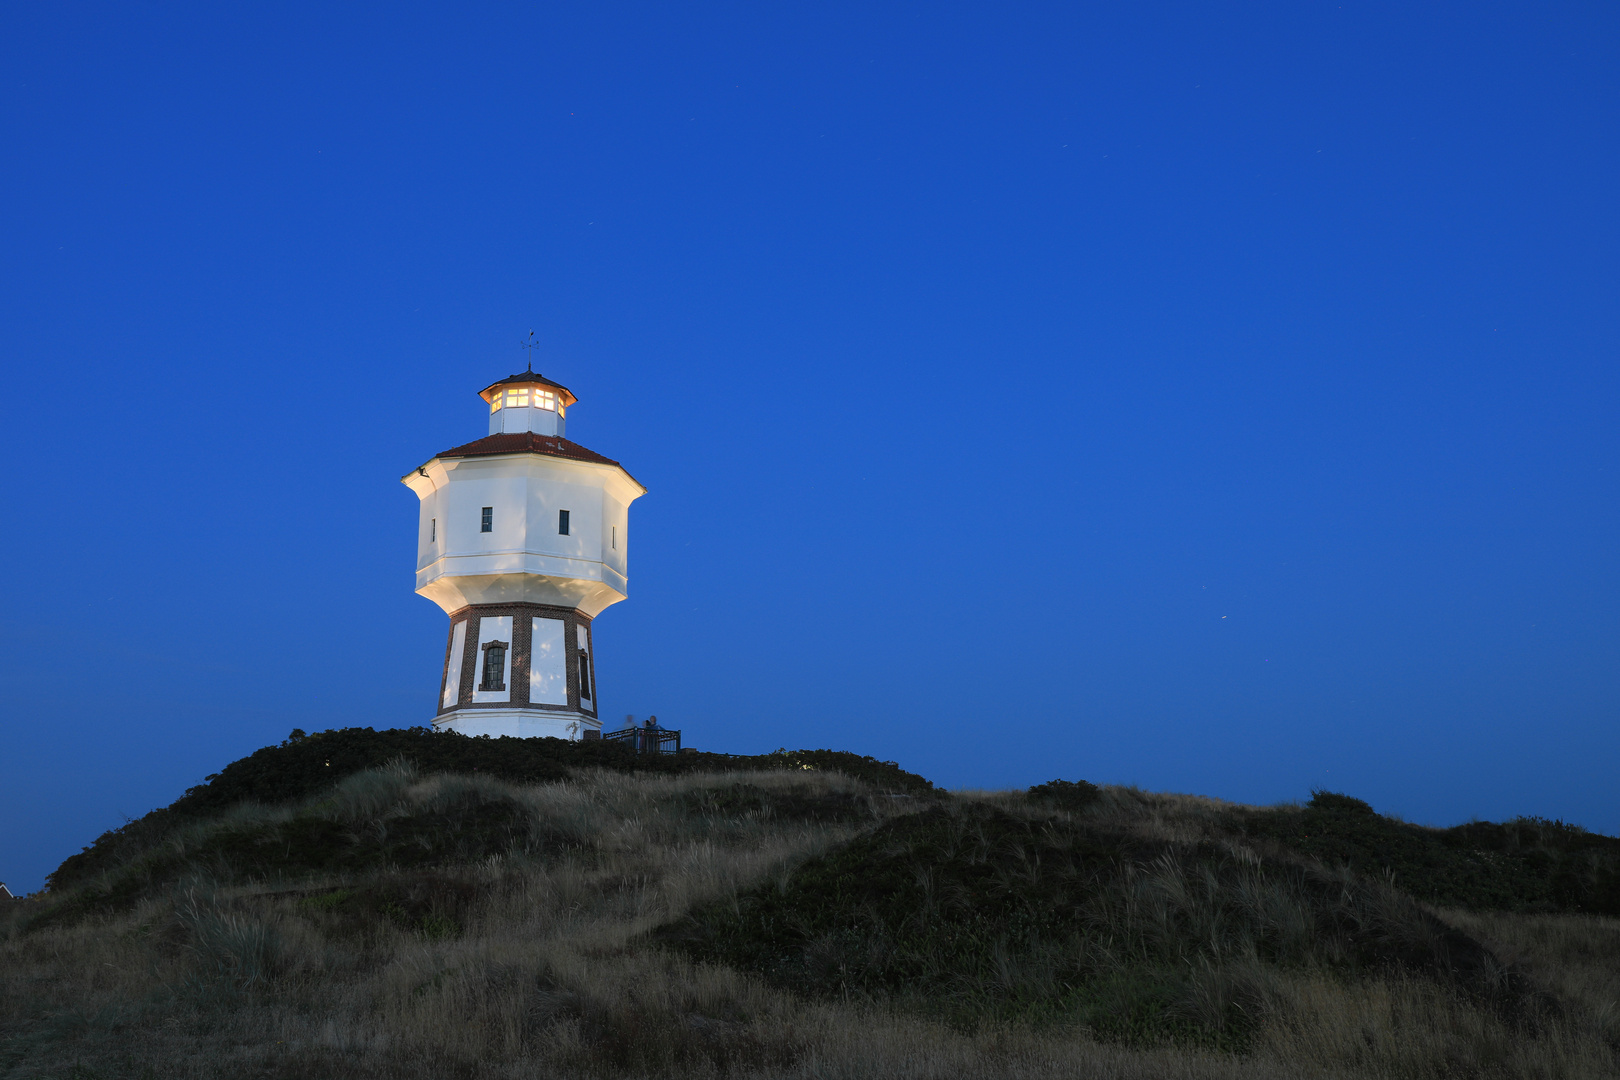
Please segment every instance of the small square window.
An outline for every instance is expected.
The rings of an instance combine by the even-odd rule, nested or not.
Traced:
[[[481,532],[486,533],[492,533],[493,507],[483,507],[481,514]]]
[[[570,510],[559,510],[559,535],[570,535]]]

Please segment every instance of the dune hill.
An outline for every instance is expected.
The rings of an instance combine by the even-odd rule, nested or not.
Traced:
[[[105,835],[57,869],[44,892],[0,913],[0,1076],[649,1076],[1583,1077],[1620,1075],[1620,841],[1540,818],[1432,830],[1391,819],[1350,797],[1320,791],[1305,805],[1263,808],[1058,779],[1025,792],[945,792],[892,763],[835,751],[645,756],[616,745],[352,729],[293,737],[229,765],[167,807]]]

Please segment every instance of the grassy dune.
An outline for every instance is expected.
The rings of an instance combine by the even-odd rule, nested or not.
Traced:
[[[293,740],[234,764],[169,808],[106,836],[59,869],[46,893],[0,914],[0,1075],[8,1077],[455,1077],[558,1076],[961,1077],[1599,1077],[1620,1075],[1620,921],[1609,914],[1614,842],[1544,821],[1423,831],[1325,794],[1306,807],[1250,808],[1200,798],[1062,783],[1026,793],[944,793],[886,763],[823,752],[653,761],[538,740],[508,754],[498,741],[349,731]]]

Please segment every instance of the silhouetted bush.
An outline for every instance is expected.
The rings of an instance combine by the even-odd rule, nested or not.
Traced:
[[[1079,810],[1096,802],[1100,795],[1100,789],[1095,785],[1084,780],[1070,781],[1057,779],[1028,788],[1028,795],[1034,801],[1047,804],[1063,810]]]
[[[1313,809],[1365,815],[1372,815],[1376,813],[1368,802],[1342,794],[1317,789],[1312,791],[1312,797],[1308,805]]]

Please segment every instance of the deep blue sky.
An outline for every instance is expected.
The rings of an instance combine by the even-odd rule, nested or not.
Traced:
[[[651,491],[632,508],[631,597],[596,623],[605,716],[656,713],[702,749],[836,747],[891,758],[948,786],[1022,786],[1060,776],[1273,802],[1329,786],[1424,823],[1536,813],[1619,832],[1619,318],[1620,10],[1609,4],[438,5],[12,5],[0,24],[0,423],[8,565],[0,662],[0,879],[29,890],[67,853],[295,727],[418,725],[432,715],[447,619],[411,590],[417,501],[397,478],[438,451],[485,433],[480,387],[525,365],[518,343],[532,327],[546,343],[536,367],[578,393],[569,436],[624,463]]]

